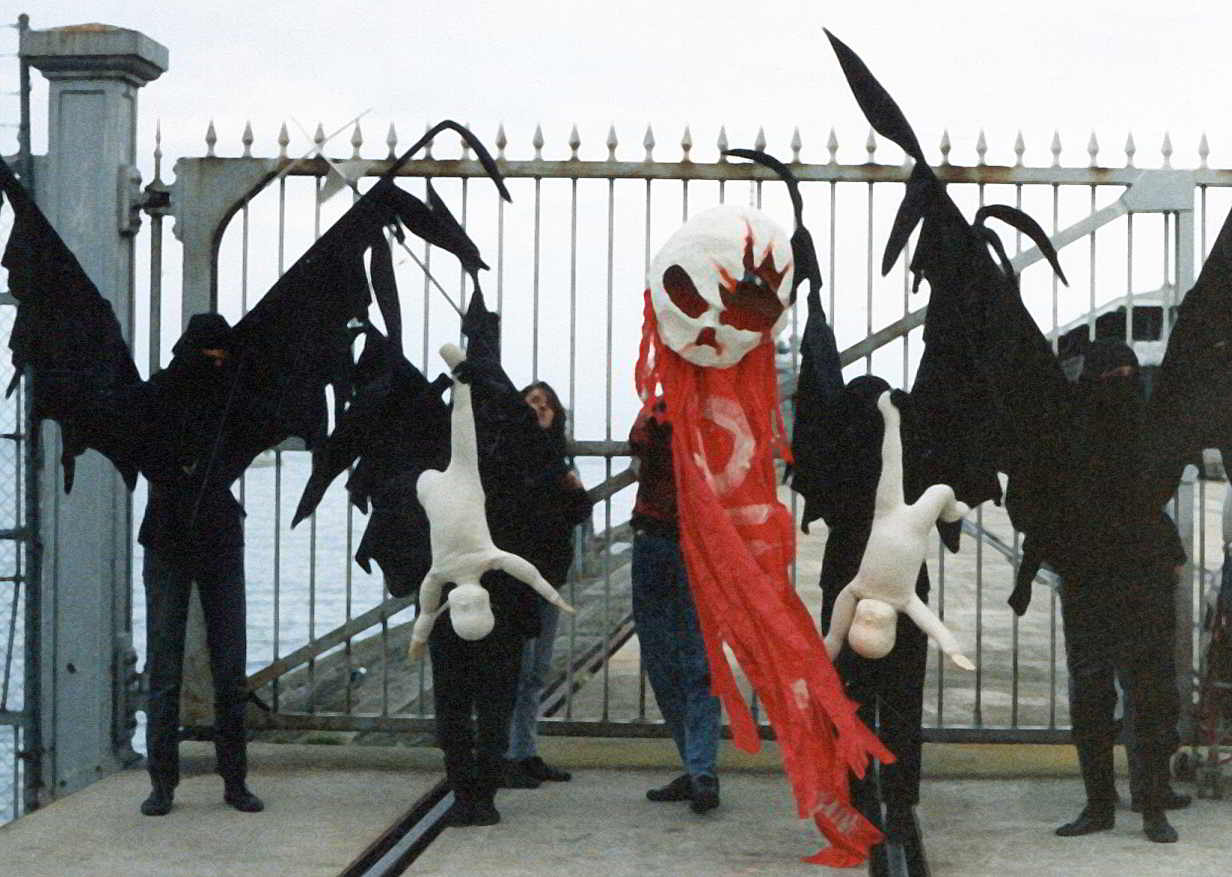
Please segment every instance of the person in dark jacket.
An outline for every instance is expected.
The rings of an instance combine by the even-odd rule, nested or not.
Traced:
[[[1187,559],[1174,522],[1146,498],[1145,462],[1140,441],[1144,403],[1136,356],[1122,341],[1095,341],[1089,346],[1076,390],[1074,443],[1075,477],[1060,500],[1075,510],[1070,545],[1059,556],[1048,558],[1063,578],[1060,594],[1070,686],[1071,721],[1087,799],[1079,817],[1055,830],[1059,836],[1078,836],[1114,827],[1116,798],[1112,752],[1118,730],[1114,719],[1118,676],[1124,687],[1133,727],[1129,756],[1132,806],[1142,812],[1144,832],[1152,842],[1173,843],[1178,837],[1164,810],[1188,804],[1188,797],[1175,795],[1169,787],[1169,760],[1178,745],[1179,698],[1175,683],[1174,647],[1177,570]]]
[[[549,440],[553,453],[551,463],[539,478],[528,478],[525,526],[516,552],[534,564],[549,583],[559,589],[564,585],[572,562],[574,528],[590,516],[592,504],[577,474],[568,466],[566,446],[567,414],[554,389],[546,382],[540,381],[523,388],[522,397],[533,412],[538,426]],[[572,778],[569,772],[546,763],[537,753],[536,726],[545,679],[551,665],[560,613],[556,606],[541,602],[536,604],[539,614],[539,634],[525,642],[510,730],[510,742],[504,767],[504,784],[511,788],[533,788],[545,781],[567,781]]]
[[[717,759],[721,713],[720,701],[711,691],[706,649],[678,539],[677,504],[671,445],[671,425],[661,419],[666,411],[660,402],[657,409],[641,414],[631,429],[629,440],[639,483],[631,521],[634,531],[632,567],[632,608],[643,664],[662,715],[671,732],[686,772],[662,787],[649,790],[646,795],[650,801],[690,801],[691,809],[700,815],[720,805]]]
[[[152,816],[169,813],[180,776],[178,752],[180,699],[187,618],[194,581],[203,609],[214,693],[216,769],[225,782],[224,801],[242,812],[260,812],[264,803],[246,787],[247,766],[244,721],[247,692],[243,511],[226,484],[211,476],[210,457],[227,404],[232,369],[228,354],[229,325],[223,317],[213,313],[193,315],[168,367],[134,389],[142,398],[133,401],[148,410],[154,435],[148,453],[159,461],[148,468],[149,496],[138,539],[144,550],[143,576],[147,605],[147,671],[149,682],[147,737],[147,761],[153,791],[141,805],[141,813]]]

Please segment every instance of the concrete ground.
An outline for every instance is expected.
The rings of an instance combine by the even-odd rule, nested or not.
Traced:
[[[268,802],[264,814],[239,814],[223,804],[208,745],[184,744],[186,774],[170,816],[155,819],[138,815],[137,806],[146,791],[146,777],[136,770],[113,776],[0,829],[0,874],[15,877],[142,876],[195,877],[336,875],[440,779],[439,753],[429,749],[259,744],[253,745],[251,786]],[[645,789],[668,780],[677,772],[669,741],[546,738],[541,746],[547,759],[575,770],[574,781],[526,791],[502,790],[497,802],[504,821],[494,827],[445,830],[412,866],[410,873],[449,875],[601,875],[605,877],[861,874],[862,868],[843,872],[802,864],[799,858],[817,851],[818,838],[811,824],[798,821],[773,744],[754,756],[723,746],[721,808],[700,818],[682,804],[652,804],[644,799]],[[919,814],[933,877],[1012,877],[1016,875],[1221,875],[1228,872],[1232,800],[1200,800],[1172,816],[1182,840],[1176,845],[1151,845],[1141,834],[1139,816],[1122,809],[1114,831],[1077,839],[1055,838],[1052,828],[1076,814],[1083,796],[1070,746],[928,745],[925,750],[925,780]]]

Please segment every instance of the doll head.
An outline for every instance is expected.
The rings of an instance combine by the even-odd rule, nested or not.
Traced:
[[[458,584],[450,593],[448,599],[450,619],[454,630],[460,638],[470,641],[480,640],[490,633],[495,625],[488,592],[476,582]]]
[[[888,654],[894,647],[896,638],[897,612],[892,606],[881,600],[870,598],[863,598],[857,603],[854,618],[848,634],[848,643],[857,654],[869,659],[879,659]]]

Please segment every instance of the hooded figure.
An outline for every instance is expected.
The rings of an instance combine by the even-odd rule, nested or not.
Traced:
[[[1074,394],[1073,427],[1069,440],[1073,477],[1059,491],[1069,538],[1043,554],[1062,576],[1060,595],[1070,687],[1071,718],[1087,800],[1078,818],[1056,829],[1059,836],[1076,836],[1113,828],[1115,816],[1113,749],[1118,730],[1114,719],[1117,678],[1124,688],[1133,730],[1128,748],[1132,807],[1142,812],[1144,832],[1152,842],[1174,843],[1178,836],[1165,817],[1165,809],[1187,805],[1189,798],[1174,794],[1168,784],[1170,758],[1178,744],[1179,698],[1175,687],[1174,644],[1176,568],[1186,560],[1175,525],[1151,500],[1144,471],[1143,415],[1145,408],[1135,353],[1122,341],[1102,340],[1089,344]]]
[[[222,315],[196,314],[175,346],[173,362],[144,384],[131,385],[121,405],[146,423],[143,471],[149,480],[149,497],[138,539],[144,550],[143,576],[147,603],[147,671],[149,678],[147,752],[153,790],[140,809],[147,815],[163,815],[171,809],[174,789],[179,779],[178,740],[185,630],[194,582],[202,604],[214,691],[216,767],[225,784],[225,800],[240,811],[256,812],[264,806],[245,786],[247,766],[243,716],[247,699],[245,590],[242,509],[213,459],[233,391],[235,366],[230,356],[231,328]]]

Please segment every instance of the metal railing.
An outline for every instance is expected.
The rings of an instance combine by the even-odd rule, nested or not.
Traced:
[[[646,130],[641,160],[620,160],[615,131],[604,140],[606,160],[584,160],[575,128],[562,159],[544,158],[545,138],[535,130],[532,159],[511,159],[503,127],[493,144],[515,202],[501,203],[468,153],[410,161],[400,172],[405,186],[430,177],[491,262],[496,307],[503,315],[505,366],[517,384],[544,378],[555,384],[571,413],[574,455],[600,502],[568,589],[580,617],[562,625],[558,647],[560,679],[546,733],[664,734],[629,640],[626,518],[632,501],[623,438],[635,409],[632,379],[645,275],[653,250],[684,218],[714,203],[745,198],[790,221],[784,188],[759,167],[723,160],[696,162],[687,128],[678,161],[656,159],[654,132]],[[283,502],[296,499],[309,469],[306,453],[280,448],[251,470],[239,488],[247,508],[250,669],[268,727],[333,733],[422,731],[431,727],[430,674],[402,663],[411,613],[350,560],[363,524],[336,484],[311,522],[288,532]],[[1135,296],[1149,292],[1170,302],[1192,282],[1196,248],[1205,253],[1209,215],[1223,216],[1232,171],[1200,168],[1173,172],[1167,141],[1159,171],[1137,169],[1131,140],[1123,167],[1101,167],[1093,138],[1087,167],[1061,167],[1059,141],[1052,141],[1053,167],[1025,167],[1021,137],[1014,145],[1015,164],[989,165],[982,135],[974,166],[952,166],[946,138],[938,171],[963,209],[1005,200],[1036,215],[1060,243],[1072,290],[1061,290],[1050,272],[1029,270],[1036,257],[1013,241],[1025,303],[1049,334],[1120,296],[1132,311]],[[961,676],[930,661],[925,724],[929,739],[1008,740],[1062,739],[1067,732],[1067,700],[1055,594],[1042,582],[1031,610],[1020,620],[1002,602],[1012,586],[1018,542],[999,509],[975,512],[962,554],[932,560],[938,611],[973,645],[977,673]],[[346,205],[319,199],[329,167],[321,158],[295,160],[284,125],[276,158],[253,158],[250,126],[241,139],[243,155],[219,159],[212,125],[205,159],[180,159],[174,185],[163,184],[157,164],[153,191],[170,192],[170,204],[184,248],[181,296],[184,314],[210,306],[237,318]],[[905,266],[881,280],[873,269],[910,168],[874,160],[879,143],[870,135],[863,164],[841,164],[832,134],[825,163],[804,163],[798,133],[790,145],[792,169],[802,182],[807,220],[820,250],[830,313],[849,374],[869,370],[909,387],[921,349],[922,306],[912,305]],[[397,267],[412,361],[434,374],[431,351],[459,334],[458,319],[410,261]],[[1194,558],[1183,591],[1182,630],[1192,630],[1216,509],[1203,481],[1178,502],[1178,518]],[[364,159],[362,127],[354,124],[343,165],[378,176],[398,149],[393,126],[385,140],[389,157]],[[158,361],[163,284],[160,235],[152,242],[151,366]],[[463,306],[469,293],[464,275],[425,245],[419,257]],[[803,314],[794,314],[780,355],[784,386],[793,386]],[[821,542],[803,537],[795,571],[815,575]],[[1193,637],[1179,637],[1183,686],[1192,679]],[[801,576],[799,591],[815,601],[816,587]],[[330,150],[320,126],[314,144]]]

